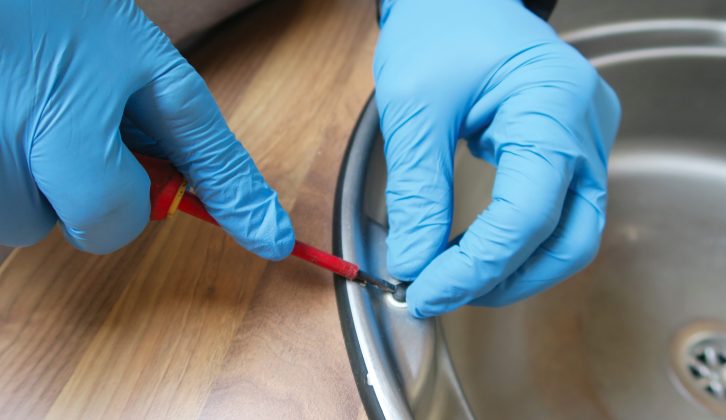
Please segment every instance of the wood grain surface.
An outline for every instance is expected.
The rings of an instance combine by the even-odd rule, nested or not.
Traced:
[[[0,419],[43,418],[64,419],[87,418],[173,419],[196,418],[344,419],[364,417],[346,355],[333,292],[332,275],[293,259],[271,264],[242,249],[218,229],[180,214],[171,220],[150,225],[133,244],[109,256],[91,256],[72,249],[56,231],[37,246],[13,251],[0,265]],[[243,142],[292,215],[298,238],[330,250],[334,191],[342,155],[360,109],[373,88],[370,70],[376,31],[372,0],[270,0],[227,22],[188,55],[208,83],[233,131]]]

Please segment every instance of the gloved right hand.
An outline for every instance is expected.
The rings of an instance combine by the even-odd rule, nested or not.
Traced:
[[[203,80],[160,31],[131,0],[1,0],[0,7],[0,110],[0,244],[12,246],[26,246],[41,240],[59,220],[67,239],[78,248],[93,253],[108,253],[124,245],[137,236],[149,220],[149,178],[127,147],[171,160],[184,175],[215,219],[243,246],[265,258],[282,259],[290,253],[295,242],[290,220],[246,151],[230,131]]]
[[[408,311],[416,317],[437,316],[466,304],[500,307],[539,293],[582,269],[596,255],[605,221],[607,190],[607,159],[618,128],[620,109],[616,94],[579,53],[560,39],[549,25],[529,11],[520,0],[389,0],[382,2],[382,27],[373,68],[388,172],[386,195],[389,225],[388,272],[402,280],[413,281],[407,292]],[[459,138],[468,140],[470,152],[498,167],[490,204],[470,226],[458,244],[446,249],[452,221],[454,151]]]

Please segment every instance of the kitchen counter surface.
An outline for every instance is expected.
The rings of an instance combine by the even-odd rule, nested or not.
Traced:
[[[109,256],[85,255],[66,244],[57,230],[37,246],[13,251],[0,266],[0,418],[176,418],[313,418],[332,419],[365,417],[348,362],[338,318],[331,274],[294,259],[272,264],[245,251],[218,229],[182,214],[162,223],[152,223],[133,244]],[[187,55],[207,81],[231,127],[246,146],[271,185],[279,191],[282,204],[291,212],[298,238],[325,249],[331,249],[333,200],[341,159],[357,117],[373,87],[370,69],[376,33],[373,0],[270,0],[225,23]]]

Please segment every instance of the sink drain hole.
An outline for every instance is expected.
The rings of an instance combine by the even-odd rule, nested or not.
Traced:
[[[674,337],[671,350],[671,368],[679,390],[685,393],[688,398],[703,408],[726,418],[726,325],[722,323],[710,322],[698,322],[685,327]]]
[[[700,384],[706,392],[715,398],[722,401],[726,401],[726,346],[721,346],[717,347],[717,343],[711,342],[713,340],[708,340],[709,342],[697,344],[693,352],[695,356],[693,360],[688,366],[693,380]]]

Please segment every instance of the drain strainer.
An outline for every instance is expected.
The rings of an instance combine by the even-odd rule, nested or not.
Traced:
[[[673,338],[671,350],[671,376],[676,386],[683,395],[693,402],[719,416],[726,418],[726,323],[710,321],[700,321],[688,325],[679,331]]]

